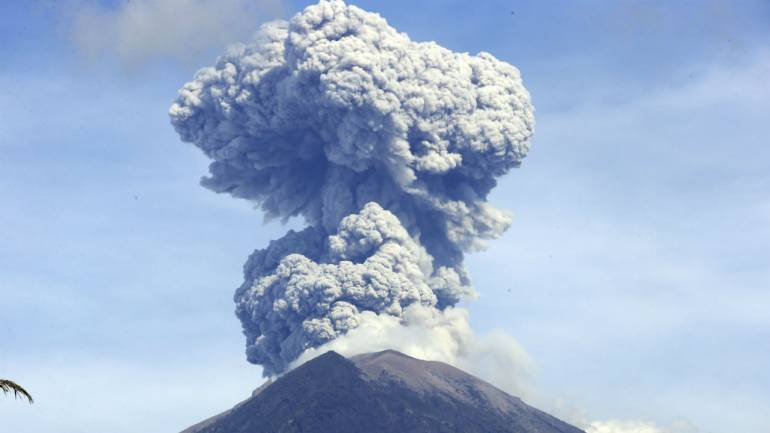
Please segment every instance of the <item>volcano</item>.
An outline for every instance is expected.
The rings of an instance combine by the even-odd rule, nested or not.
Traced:
[[[333,351],[324,354],[256,390],[251,397],[230,410],[186,429],[182,433],[580,433],[585,432],[527,404],[486,382],[444,363],[420,360],[389,350],[346,358]]]

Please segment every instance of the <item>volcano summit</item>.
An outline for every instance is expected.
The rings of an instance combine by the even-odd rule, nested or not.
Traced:
[[[584,433],[583,431],[537,409],[477,378],[444,363],[419,360],[391,350],[346,358],[334,352],[327,352],[257,390],[250,398],[228,411],[183,431],[182,433],[464,433]]]

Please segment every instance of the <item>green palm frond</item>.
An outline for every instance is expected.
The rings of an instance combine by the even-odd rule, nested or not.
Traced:
[[[5,394],[13,393],[14,398],[26,398],[30,404],[34,401],[32,397],[24,388],[12,381],[4,379],[0,379],[0,390]]]

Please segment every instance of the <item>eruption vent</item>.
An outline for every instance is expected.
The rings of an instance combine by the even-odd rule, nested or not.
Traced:
[[[194,143],[211,159],[210,175],[201,182],[208,188],[257,203],[269,218],[303,216],[309,226],[300,232],[291,231],[262,250],[255,251],[244,266],[245,281],[235,294],[236,310],[246,335],[248,361],[263,365],[265,376],[280,373],[306,350],[328,343],[360,325],[363,312],[408,320],[407,307],[418,306],[439,312],[455,305],[461,298],[474,295],[462,262],[464,252],[483,246],[483,240],[498,237],[510,224],[510,215],[489,205],[485,199],[499,177],[518,165],[527,153],[534,126],[533,106],[516,68],[485,53],[474,56],[450,51],[433,43],[418,43],[389,26],[382,17],[338,1],[322,1],[287,21],[264,24],[251,43],[230,47],[213,67],[203,68],[182,90],[170,110],[171,121],[183,140]]]

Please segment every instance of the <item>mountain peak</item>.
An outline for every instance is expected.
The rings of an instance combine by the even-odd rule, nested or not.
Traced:
[[[346,357],[332,351],[323,354],[270,383],[262,386],[261,390],[229,411],[187,429],[183,433],[314,433],[318,432],[353,433],[400,433],[404,432],[421,433],[585,433],[580,430],[528,405],[488,383],[447,364],[420,360],[392,350]]]

